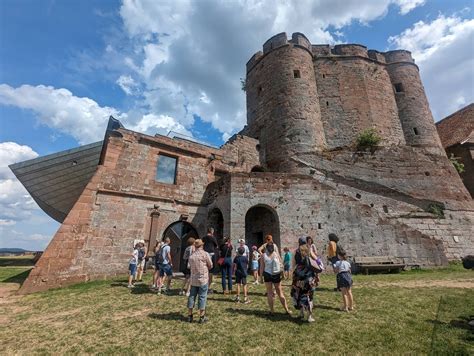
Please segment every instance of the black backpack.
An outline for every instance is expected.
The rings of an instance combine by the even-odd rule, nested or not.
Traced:
[[[144,259],[145,255],[145,250],[144,248],[140,248],[138,251],[138,261],[140,262]]]
[[[164,261],[163,250],[165,246],[168,246],[166,245],[162,245],[156,254],[156,260],[158,264],[162,264]]]

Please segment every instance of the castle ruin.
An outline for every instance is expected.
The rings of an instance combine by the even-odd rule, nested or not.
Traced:
[[[272,234],[278,246],[296,248],[298,236],[307,234],[315,237],[316,245],[322,252],[329,232],[336,233],[350,256],[391,256],[401,258],[408,264],[429,266],[446,264],[448,260],[474,253],[474,203],[441,145],[416,64],[408,51],[399,50],[382,53],[357,44],[331,45],[312,45],[302,33],[294,33],[289,41],[284,32],[269,39],[248,62],[245,86],[247,98],[247,125],[218,149],[181,138],[172,138],[159,135],[151,136],[128,130],[111,117],[104,141],[13,165],[12,170],[42,208],[62,224],[20,291],[26,293],[126,273],[133,239],[145,239],[150,249],[165,236],[170,236],[177,269],[188,236],[203,236],[207,226],[213,226],[219,238],[230,236],[234,242],[243,237],[249,245],[262,243],[264,235]],[[360,133],[369,128],[374,129],[383,140],[370,150],[361,150],[353,145]]]

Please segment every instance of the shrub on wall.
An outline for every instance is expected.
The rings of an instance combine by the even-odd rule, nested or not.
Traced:
[[[455,157],[453,153],[452,152],[449,158],[449,159],[457,171],[459,173],[463,173],[465,170],[464,164],[461,162],[460,162],[458,157]]]
[[[357,148],[372,148],[378,145],[382,139],[374,128],[370,128],[365,130],[360,133],[359,134],[356,140],[357,146]]]

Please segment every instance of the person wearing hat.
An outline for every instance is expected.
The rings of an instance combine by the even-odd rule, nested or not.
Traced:
[[[188,311],[188,322],[193,322],[193,313],[196,297],[198,297],[199,323],[203,323],[208,320],[205,314],[208,290],[209,275],[209,271],[213,266],[211,258],[207,252],[203,248],[204,243],[201,239],[197,239],[194,243],[195,251],[189,258],[190,272],[191,270],[190,281],[191,288],[187,303]]]
[[[241,238],[241,239],[238,240],[239,245],[239,249],[240,247],[244,248],[244,252],[242,256],[249,258],[250,257],[250,253],[249,248],[245,243],[245,240]]]

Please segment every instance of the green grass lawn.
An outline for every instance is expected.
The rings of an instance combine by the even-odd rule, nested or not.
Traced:
[[[278,303],[275,316],[268,316],[263,286],[251,286],[250,295],[252,303],[247,305],[233,303],[232,297],[216,293],[208,298],[208,315],[210,319],[208,324],[186,323],[186,298],[175,293],[169,296],[152,294],[144,283],[131,290],[126,289],[125,279],[91,282],[21,297],[12,297],[4,303],[0,303],[0,314],[4,316],[0,328],[0,354],[25,353],[126,353],[136,354],[165,352],[175,354],[197,352],[205,354],[280,353],[291,354],[314,353],[395,354],[474,354],[474,335],[467,322],[474,314],[473,289],[443,286],[446,281],[473,286],[474,272],[464,270],[458,264],[442,270],[404,272],[399,274],[355,276],[354,296],[357,310],[350,313],[339,312],[340,294],[331,290],[335,283],[333,275],[323,275],[320,289],[316,292],[315,323],[311,324],[298,320],[296,310],[293,317],[286,316]],[[15,275],[8,275],[0,267],[0,281],[10,280]],[[285,286],[285,292],[289,301],[289,286]],[[174,283],[175,288],[182,285],[180,280]],[[429,286],[436,282],[435,288]]]

